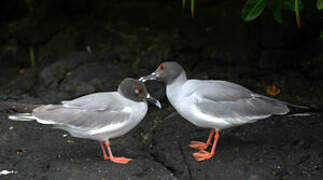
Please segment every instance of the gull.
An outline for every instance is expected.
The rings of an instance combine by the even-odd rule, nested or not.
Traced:
[[[193,157],[198,161],[203,161],[212,158],[215,153],[216,145],[220,136],[219,135],[219,130],[254,122],[258,120],[267,118],[273,115],[283,115],[289,112],[288,106],[292,106],[302,108],[307,108],[302,106],[293,105],[289,103],[255,93],[240,85],[231,82],[218,80],[196,80],[194,79],[188,80],[185,72],[182,66],[176,62],[165,62],[160,64],[156,70],[149,75],[140,78],[139,81],[156,80],[166,83],[166,96],[171,104],[181,116],[198,127],[207,128],[211,128],[210,134],[206,143],[197,141],[192,141],[189,147],[200,150],[199,152],[193,153]],[[211,142],[214,135],[214,141],[211,152],[204,151],[212,144]]]
[[[161,108],[160,102],[154,98],[150,96],[144,84],[135,79],[125,78],[119,85],[117,91],[95,93],[84,96],[68,101],[62,101],[62,103],[57,105],[42,105],[32,110],[32,113],[22,113],[8,116],[8,118],[15,121],[30,121],[35,120],[39,123],[53,125],[53,127],[65,130],[73,137],[89,139],[99,141],[104,159],[108,159],[116,163],[126,164],[132,159],[123,157],[117,157],[113,156],[110,146],[109,139],[119,137],[125,134],[135,127],[146,115],[148,108],[147,101],[149,101]],[[108,156],[106,152],[106,148],[108,152]]]

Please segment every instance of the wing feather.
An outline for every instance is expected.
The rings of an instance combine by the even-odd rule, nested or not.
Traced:
[[[118,96],[119,96],[117,92],[104,92],[102,93],[96,93],[80,97],[76,99],[69,101],[62,101],[62,105],[67,108],[83,109],[97,111],[103,111],[109,109],[114,109],[116,110],[123,107],[121,104],[117,104],[118,100]],[[110,105],[114,104],[113,105],[113,106]]]
[[[129,119],[130,115],[129,109],[125,108],[125,107],[117,98],[114,93],[97,93],[85,96],[69,101],[63,101],[61,105],[47,105],[41,106],[33,110],[32,116],[39,122],[45,124],[52,124],[59,128],[63,129],[70,128],[77,129],[81,131],[86,130],[95,130],[107,126],[120,123]]]
[[[98,112],[98,111],[89,110],[83,109],[67,108],[57,104],[55,108],[48,109],[46,106],[38,108],[33,112],[33,116],[37,118],[37,121],[42,122],[40,123],[46,122],[50,122],[45,124],[50,124],[59,125],[60,127],[65,126],[82,129],[84,130],[95,129],[114,124],[117,124],[127,120],[130,116],[129,111],[125,108],[119,111],[107,110]]]
[[[232,124],[241,124],[255,121],[259,119],[263,119],[268,117],[274,114],[286,114],[289,110],[287,106],[284,102],[278,100],[253,93],[249,90],[239,85],[230,82],[222,81],[202,81],[192,80],[191,84],[187,84],[188,87],[194,87],[185,95],[194,97],[194,103],[199,110],[203,113],[219,118],[223,119],[228,122]]]

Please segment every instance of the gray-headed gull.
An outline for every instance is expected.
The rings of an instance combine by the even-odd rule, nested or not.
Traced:
[[[30,113],[25,113],[10,115],[9,119],[17,121],[30,121],[35,120],[39,123],[44,124],[50,124],[57,128],[65,130],[75,137],[95,140],[99,141],[103,153],[104,159],[108,159],[116,163],[128,163],[131,159],[123,157],[117,157],[113,156],[110,146],[109,139],[119,137],[125,134],[135,127],[145,116],[148,108],[146,100],[150,101],[160,108],[161,108],[160,102],[154,98],[150,96],[144,84],[134,79],[126,78],[119,84],[118,91],[97,93],[88,95],[69,101],[63,101],[62,104],[56,105],[43,105],[36,108]],[[105,145],[108,151],[108,156],[106,152]]]
[[[267,118],[272,115],[283,115],[289,112],[288,105],[299,107],[303,107],[294,105],[258,94],[251,91],[246,88],[231,82],[215,80],[188,80],[182,66],[175,62],[163,62],[152,74],[140,78],[139,80],[143,82],[150,80],[156,80],[165,82],[167,84],[166,93],[168,100],[181,116],[195,125],[204,128],[212,128],[206,143],[197,141],[192,141],[189,147],[200,150],[199,152],[193,153],[193,155],[197,161],[202,161],[210,158],[214,156],[216,145],[219,138],[219,131],[223,129],[257,121],[257,120]],[[210,153],[204,150],[211,145],[211,141],[214,134],[214,142]]]

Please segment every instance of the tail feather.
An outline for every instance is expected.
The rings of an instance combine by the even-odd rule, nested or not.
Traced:
[[[37,119],[34,117],[34,115],[33,117],[31,113],[17,113],[19,114],[10,115],[7,117],[11,120],[16,121],[32,121]]]
[[[310,107],[299,105],[292,104],[287,102],[285,102],[288,106],[301,109],[309,109],[307,110],[312,109]]]
[[[323,112],[321,111],[323,110],[313,108],[313,107],[304,106],[300,105],[296,105],[288,102],[279,100],[269,97],[257,94],[254,94],[256,97],[261,98],[267,101],[271,101],[272,102],[277,103],[277,105],[285,106],[287,109],[287,111],[283,113],[279,114],[279,113],[277,114],[282,115],[286,114],[289,116],[310,116],[319,113]]]
[[[265,99],[266,100],[275,102],[279,104],[284,104],[290,107],[304,109],[311,109],[310,107],[299,105],[297,105],[284,101],[269,97],[258,94],[252,94],[255,96],[259,98]]]

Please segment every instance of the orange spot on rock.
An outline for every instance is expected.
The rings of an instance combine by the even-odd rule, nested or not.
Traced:
[[[280,93],[280,89],[278,88],[274,85],[269,85],[268,87],[267,85],[266,92],[268,94],[274,96],[279,94]]]
[[[25,72],[24,68],[20,68],[22,69],[19,69],[19,74],[24,74]]]

